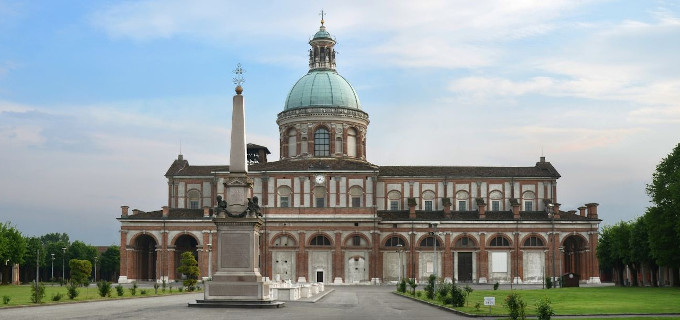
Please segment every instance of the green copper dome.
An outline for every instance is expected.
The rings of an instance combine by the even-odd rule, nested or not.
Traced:
[[[333,70],[312,70],[298,81],[289,92],[284,110],[309,107],[341,107],[355,109],[361,109],[360,101],[356,92],[349,82]]]
[[[313,37],[313,39],[332,39],[332,38],[329,32],[327,32],[325,27],[323,26],[321,26],[319,31],[317,31]]]

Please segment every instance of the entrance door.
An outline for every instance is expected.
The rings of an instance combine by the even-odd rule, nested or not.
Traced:
[[[365,259],[362,257],[353,257],[348,260],[347,264],[348,268],[348,283],[353,283],[362,281],[365,269]]]
[[[317,271],[316,274],[316,282],[324,282],[324,278],[323,271]]]
[[[458,252],[458,276],[457,278],[459,282],[472,282],[472,252]]]

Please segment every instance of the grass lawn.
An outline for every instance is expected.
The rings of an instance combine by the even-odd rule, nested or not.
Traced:
[[[535,303],[542,297],[547,296],[552,302],[552,306],[557,316],[558,315],[641,314],[680,313],[680,288],[617,287],[591,287],[587,288],[562,288],[556,289],[516,290],[526,303],[526,315],[536,315]],[[496,305],[491,307],[491,315],[505,315],[509,312],[504,306],[504,299],[512,291],[508,290],[475,290],[469,295],[469,307],[461,307],[456,309],[470,314],[485,315],[489,314],[489,307],[483,305],[483,297],[495,297]],[[479,312],[474,307],[478,301],[481,305]],[[424,291],[421,299],[426,301]],[[428,301],[440,305],[439,301]]]
[[[56,284],[45,283],[45,295],[42,304],[66,303],[76,301],[97,300],[123,298],[132,298],[130,290],[125,287],[123,296],[118,296],[115,287],[117,284],[112,284],[111,297],[99,297],[98,290],[96,284],[92,284],[87,288],[82,287],[78,289],[80,294],[73,300],[68,299],[66,286],[60,286]],[[36,305],[30,300],[31,290],[31,285],[22,285],[18,286],[12,285],[2,285],[0,288],[0,308],[11,306],[26,305]],[[137,288],[135,297],[152,296],[157,296],[173,294],[180,294],[176,283],[172,289],[172,294],[167,287],[164,294],[161,288],[158,289],[158,294],[155,294],[153,288]],[[52,301],[52,297],[58,293],[62,293],[63,297],[58,301]],[[8,304],[3,304],[2,297],[9,296],[11,299]],[[145,295],[140,294],[142,290],[146,291]]]

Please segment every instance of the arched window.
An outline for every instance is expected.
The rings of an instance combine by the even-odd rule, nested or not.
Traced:
[[[431,190],[427,190],[422,193],[423,205],[423,209],[426,211],[433,211],[433,209],[434,205],[433,205],[435,197],[435,193]]]
[[[350,192],[351,207],[361,207],[362,201],[363,191],[361,187],[358,186],[354,186],[350,188]]]
[[[466,211],[471,210],[469,209],[467,203],[468,203],[469,195],[467,191],[459,191],[456,193],[457,205],[458,211]]]
[[[357,234],[356,234],[352,236],[346,241],[346,246],[367,246],[368,244],[366,240],[364,238]]]
[[[198,190],[191,190],[187,192],[187,196],[190,210],[191,209],[199,209],[200,207],[200,194]]]
[[[405,245],[405,243],[403,239],[399,237],[395,236],[391,236],[393,237],[388,238],[386,242],[385,243],[385,247],[396,247],[400,244],[403,248]]]
[[[284,247],[289,246],[296,246],[295,241],[291,236],[286,235],[282,235],[277,238],[276,239],[274,242],[274,246]]]
[[[441,244],[438,239],[433,238],[435,237],[430,236],[423,239],[420,244],[421,247],[433,247],[436,241],[436,246],[440,248]]]
[[[321,157],[330,156],[330,134],[327,129],[322,127],[316,130],[314,134],[314,156],[319,156]]]
[[[331,245],[330,241],[326,236],[322,235],[318,235],[313,238],[312,238],[310,242],[310,246],[329,246]]]
[[[357,153],[357,142],[356,144],[357,138],[357,134],[355,129],[351,128],[350,127],[347,131],[347,156],[352,157],[356,157]]]
[[[540,247],[544,246],[542,239],[536,236],[531,236],[525,240],[524,246],[529,247],[529,246],[534,247]]]
[[[509,242],[505,237],[501,236],[497,236],[491,240],[490,245],[490,246],[495,247],[506,247],[510,246]]]
[[[534,192],[530,191],[527,191],[523,193],[524,212],[525,211],[534,211],[534,202],[535,196]]]
[[[471,238],[467,236],[464,236],[456,241],[455,246],[457,248],[474,248],[475,246],[474,240]]]
[[[389,209],[393,211],[397,211],[401,209],[401,200],[402,200],[400,191],[394,190],[393,190],[388,193]]]
[[[297,131],[293,128],[291,128],[288,132],[288,157],[293,157],[297,155]]]
[[[278,207],[285,208],[290,207],[291,195],[292,194],[291,189],[287,186],[282,186],[278,188],[278,198],[279,202],[278,203]]]
[[[315,205],[317,208],[321,208],[325,207],[326,193],[326,188],[322,186],[318,186],[314,188],[313,193],[314,193]]]
[[[502,201],[502,197],[503,197],[501,192],[497,190],[496,190],[489,192],[489,196],[491,204],[491,211],[498,211],[502,210],[502,204],[501,206]]]

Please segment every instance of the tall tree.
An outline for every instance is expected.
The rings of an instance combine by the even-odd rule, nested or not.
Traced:
[[[115,280],[120,271],[120,250],[119,246],[111,245],[101,256],[101,271],[102,277],[111,280]]]
[[[11,282],[11,266],[15,264],[19,264],[23,263],[26,247],[26,241],[19,231],[8,222],[6,223],[0,223],[0,272],[2,272],[2,282],[7,283]]]
[[[656,285],[656,275],[657,267],[651,253],[648,232],[648,228],[645,216],[636,218],[638,219],[631,224],[630,236],[629,240],[630,248],[630,262],[635,265],[637,270],[644,271],[645,267],[649,270],[652,276],[651,281],[652,285]],[[643,278],[643,286],[644,284],[644,276]]]
[[[26,282],[35,280],[35,274],[34,270],[37,261],[40,268],[45,267],[45,251],[42,247],[42,244],[39,237],[29,237],[25,238],[26,244],[26,249],[23,260],[24,260],[24,266],[20,269],[21,275],[22,282]],[[39,256],[36,255],[39,253]]]
[[[678,267],[680,267],[680,232],[680,144],[678,144],[669,155],[658,164],[652,178],[652,182],[647,185],[647,192],[655,206],[650,208],[647,213],[648,219],[650,247],[653,255],[659,265],[667,266],[673,269],[674,284],[679,285],[678,276]]]

